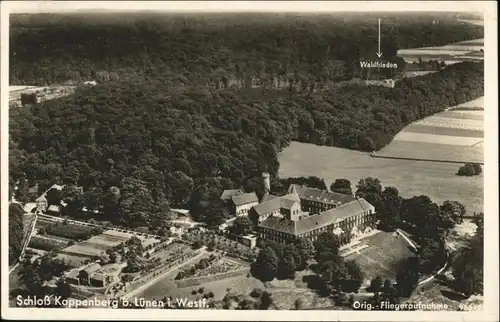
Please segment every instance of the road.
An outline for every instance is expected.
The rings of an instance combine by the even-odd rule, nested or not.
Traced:
[[[200,252],[200,253],[193,257],[175,266],[154,278],[150,280],[146,283],[142,285],[128,293],[125,294],[121,297],[124,299],[128,299],[133,296],[145,290],[160,280],[164,278],[173,271],[185,265],[191,264],[196,262],[201,257],[206,254],[206,247],[203,247]]]

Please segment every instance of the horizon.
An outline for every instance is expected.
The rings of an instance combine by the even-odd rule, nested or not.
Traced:
[[[103,11],[102,13],[140,12],[193,13],[201,12],[254,13],[273,12],[326,13],[364,13],[368,12],[389,13],[400,13],[420,12],[424,13],[441,12],[474,14],[481,15],[481,11],[486,3],[481,1],[462,1],[458,2],[440,1],[427,1],[424,11],[420,2],[389,1],[354,1],[350,2],[338,1],[179,1],[165,1],[161,2],[153,1],[136,2],[126,1],[117,2],[103,1],[91,1],[85,2],[69,1],[53,2],[31,1],[4,1],[1,6],[9,10],[11,14],[56,13],[93,13]],[[361,2],[363,10],[359,10]]]

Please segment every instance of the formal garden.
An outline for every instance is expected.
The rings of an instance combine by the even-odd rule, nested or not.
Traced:
[[[249,247],[242,244],[237,241],[230,238],[223,233],[218,231],[213,231],[207,230],[203,231],[195,228],[190,230],[183,235],[183,240],[187,242],[192,243],[195,248],[197,247],[206,246],[208,251],[212,251],[216,249],[225,252],[226,256],[242,259],[248,262],[252,262],[256,257],[258,253],[258,249]]]

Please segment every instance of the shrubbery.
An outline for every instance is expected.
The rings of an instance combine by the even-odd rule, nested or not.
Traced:
[[[480,164],[474,163],[466,163],[466,164],[460,167],[457,173],[457,175],[462,176],[471,176],[480,175],[482,172],[482,168]]]

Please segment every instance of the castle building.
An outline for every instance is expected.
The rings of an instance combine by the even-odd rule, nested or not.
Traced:
[[[249,217],[257,226],[259,244],[267,240],[283,243],[299,238],[307,238],[313,243],[319,234],[327,231],[341,236],[348,235],[354,238],[371,230],[375,223],[375,207],[362,198],[296,185],[291,185],[286,195],[280,197],[269,195],[265,196],[260,204],[253,207],[249,213]]]
[[[231,214],[238,216],[247,216],[250,209],[258,204],[259,202],[258,198],[255,192],[251,193],[247,193],[239,195],[235,195],[231,197],[231,202],[229,203]]]

